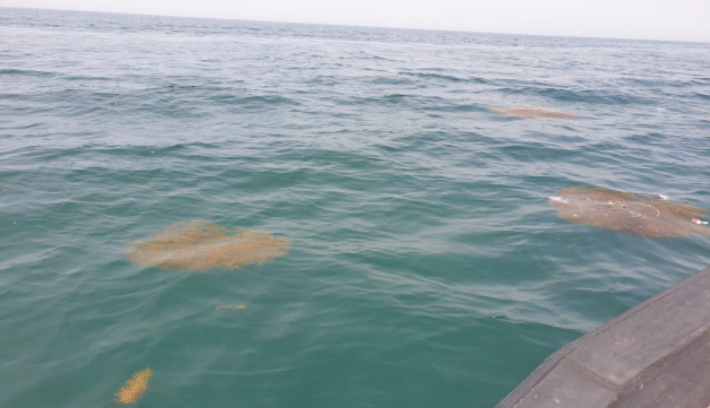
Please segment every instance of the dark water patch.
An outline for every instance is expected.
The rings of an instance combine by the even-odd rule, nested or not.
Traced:
[[[540,143],[529,143],[524,145],[510,144],[499,149],[501,154],[511,159],[516,163],[536,163],[541,160],[545,165],[552,166],[556,163],[569,163],[578,160],[583,160],[572,148],[556,147],[547,146]]]
[[[17,76],[35,77],[42,78],[51,78],[56,76],[57,74],[53,72],[41,71],[28,69],[24,70],[18,69],[0,69],[0,79],[5,78]]]
[[[667,88],[691,88],[696,85],[702,85],[702,81],[697,80],[696,78],[680,79],[659,78],[657,73],[648,73],[655,76],[651,78],[623,78],[617,81],[620,86],[643,87],[647,87],[656,90],[661,90]]]
[[[425,106],[424,111],[461,113],[466,112],[484,112],[488,110],[488,107],[472,104],[453,104],[446,106]]]
[[[206,149],[210,150],[216,148],[212,145],[203,143],[179,144],[164,146],[139,146],[131,147],[96,145],[96,138],[89,135],[84,145],[80,147],[47,148],[37,147],[22,148],[13,153],[27,158],[40,159],[44,162],[50,163],[57,162],[61,163],[72,162],[80,162],[92,166],[103,161],[106,164],[95,171],[102,172],[116,164],[113,160],[122,159],[144,159],[157,160],[161,157],[171,156],[176,157],[193,157],[194,152],[202,152]]]
[[[301,104],[297,101],[286,97],[275,95],[245,96],[225,95],[221,95],[217,96],[213,96],[208,99],[222,104],[231,105],[239,105],[251,108],[257,108],[262,107],[266,108],[270,107],[283,105],[292,106],[297,106]]]
[[[442,80],[457,83],[469,83],[486,84],[487,82],[485,79],[476,77],[468,78],[462,78],[450,75],[439,74],[431,73],[427,73],[407,72],[401,71],[397,74],[402,75],[411,76],[424,79]]]
[[[638,146],[657,146],[663,148],[667,142],[669,136],[662,133],[656,132],[648,132],[644,133],[638,133],[630,135],[624,139],[633,145]]]
[[[372,105],[382,105],[386,103],[398,103],[396,96],[394,100],[388,100],[387,97],[378,98],[362,97],[339,97],[335,98],[335,102],[339,105],[349,105],[353,106]]]
[[[12,99],[22,100],[26,100],[28,99],[26,95],[22,94],[10,93],[0,93],[0,99],[7,99],[14,100]]]
[[[631,105],[639,102],[641,98],[644,102],[648,103],[647,99],[625,94],[595,91],[579,89],[575,90],[546,87],[515,87],[517,88],[503,87],[495,91],[510,95],[544,96],[562,102],[573,102],[577,103],[583,101],[590,104],[619,105]]]
[[[401,94],[392,94],[388,95],[385,95],[382,99],[382,101],[389,103],[393,103],[398,104],[400,103],[407,98],[411,97],[411,95]]]
[[[67,75],[63,78],[69,81],[86,82],[91,82],[95,81],[99,82],[116,81],[116,78],[106,77],[97,76],[79,75]]]
[[[337,76],[333,75],[321,76],[317,76],[306,81],[308,84],[319,85],[323,85],[332,86],[340,83],[342,79]]]
[[[426,107],[430,104],[441,104],[442,98],[435,96],[424,96],[416,94],[410,94],[396,93],[394,94],[387,94],[377,97],[356,97],[344,98],[340,97],[334,98],[337,104],[341,105],[364,106],[397,106]]]
[[[46,128],[48,124],[47,122],[37,122],[35,123],[18,124],[15,126],[3,126],[3,129],[10,130],[29,130],[37,128]],[[0,121],[0,125],[7,125],[14,122],[7,120],[5,121]]]
[[[156,116],[180,120],[204,118],[210,115],[209,111],[205,110],[203,106],[193,100],[154,95],[143,95],[126,100],[120,109],[127,109],[138,117],[145,117]]]

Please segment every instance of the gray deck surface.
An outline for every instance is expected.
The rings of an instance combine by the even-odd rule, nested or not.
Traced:
[[[706,268],[695,275],[664,291],[564,347],[549,357],[525,380],[504,399],[495,408],[546,408],[550,407],[587,408],[710,408],[710,268]]]

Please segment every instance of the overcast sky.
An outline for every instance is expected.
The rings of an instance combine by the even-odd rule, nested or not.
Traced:
[[[710,42],[710,0],[408,0],[160,0],[0,0],[0,6],[97,11],[173,16],[225,18],[229,19],[345,25],[437,29],[499,33],[645,39]]]

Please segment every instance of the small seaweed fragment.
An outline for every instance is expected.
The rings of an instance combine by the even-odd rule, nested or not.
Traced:
[[[293,247],[287,239],[273,237],[272,233],[235,228],[230,229],[205,221],[190,221],[177,223],[166,227],[151,238],[137,240],[129,244],[125,255],[135,264],[145,266],[155,266],[162,269],[177,268],[184,268],[191,271],[201,271],[222,267],[235,269],[253,264],[261,264],[266,260],[283,256]]]
[[[560,197],[547,197],[548,204],[559,211],[559,216],[568,221],[608,230],[619,231],[630,235],[643,236],[655,239],[685,237],[690,235],[705,236],[710,235],[710,230],[705,224],[693,221],[708,213],[705,209],[693,205],[668,201],[665,195],[636,193],[581,186],[576,186],[556,191]]]
[[[215,312],[216,311],[223,309],[244,309],[247,308],[243,305],[239,305],[235,306],[231,305],[220,305],[215,308]]]
[[[117,402],[126,404],[135,402],[142,397],[149,387],[148,386],[148,379],[153,375],[153,371],[149,368],[135,373],[131,379],[129,379],[119,392],[115,394],[118,397]]]
[[[491,111],[507,116],[515,117],[521,119],[544,118],[570,119],[578,116],[577,114],[544,107],[520,105],[518,106],[496,107],[490,108]]]

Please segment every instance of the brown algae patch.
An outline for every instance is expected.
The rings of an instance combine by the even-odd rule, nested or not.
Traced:
[[[507,116],[515,117],[521,119],[546,118],[569,119],[577,117],[578,115],[573,113],[561,111],[555,109],[535,106],[519,105],[518,106],[496,107],[490,108],[491,111]]]
[[[261,264],[266,260],[284,256],[292,247],[291,241],[283,238],[275,238],[272,233],[236,228],[229,229],[207,221],[186,221],[168,226],[151,238],[137,240],[129,244],[126,253],[127,258],[134,264],[142,266],[154,266],[162,269],[183,268],[192,271],[202,271],[222,267],[235,269],[254,264]]]
[[[153,371],[149,367],[147,369],[134,373],[133,377],[129,379],[117,394],[117,402],[126,404],[135,402],[142,397],[149,387],[148,386],[148,379],[153,375]]]
[[[710,229],[699,218],[709,213],[704,209],[693,205],[667,201],[664,196],[657,195],[653,196],[582,186],[576,186],[556,191],[559,197],[547,197],[548,204],[559,211],[559,216],[568,221],[608,230],[619,231],[630,235],[641,236],[657,239],[686,237],[692,234],[703,236],[710,236]]]

